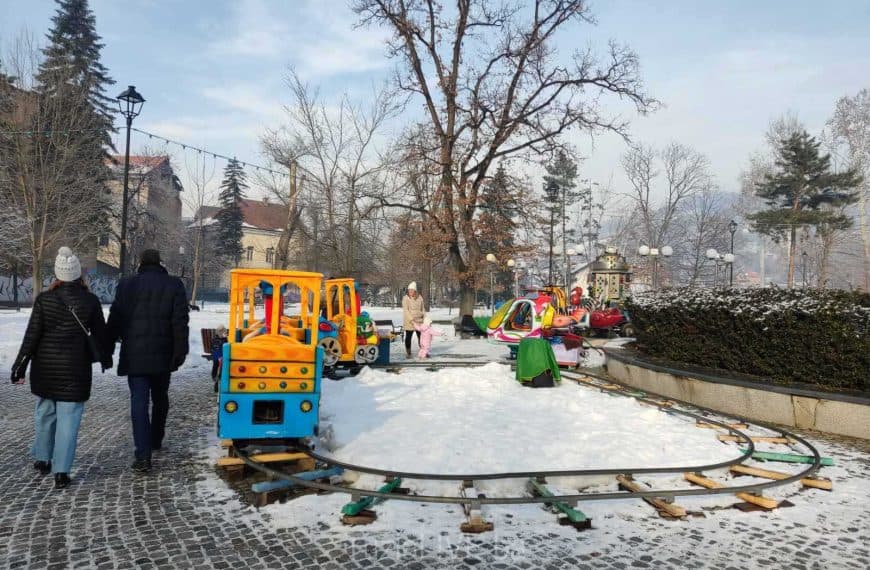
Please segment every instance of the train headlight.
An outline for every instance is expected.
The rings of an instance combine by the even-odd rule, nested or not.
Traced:
[[[260,390],[264,390],[266,387],[266,383],[264,382],[260,382],[258,385],[258,386]]]
[[[264,374],[267,372],[267,368],[266,366],[262,366],[259,368],[259,372],[262,374]]]
[[[234,413],[238,408],[238,406],[236,402],[232,401],[227,401],[224,407],[226,412],[230,413]]]
[[[308,400],[303,400],[300,405],[300,408],[302,412],[309,412],[312,410],[313,406],[312,402]]]

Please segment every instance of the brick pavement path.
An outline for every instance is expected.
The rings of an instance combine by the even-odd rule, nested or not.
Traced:
[[[596,519],[596,529],[576,536],[545,524],[521,539],[492,534],[455,539],[436,528],[392,533],[326,528],[320,530],[276,528],[251,508],[224,509],[208,507],[192,490],[196,482],[215,477],[201,454],[213,439],[214,401],[206,370],[199,362],[173,380],[167,449],[155,457],[156,471],[147,477],[130,473],[131,447],[126,381],[97,374],[93,397],[86,407],[71,488],[55,492],[52,479],[37,476],[27,452],[32,438],[33,397],[26,386],[10,386],[4,370],[0,391],[0,568],[189,568],[295,568],[308,567],[331,568],[490,568],[678,567],[722,569],[760,567],[783,568],[870,567],[867,496],[856,506],[854,496],[826,499],[837,511],[802,502],[789,514],[713,514],[698,522],[666,523],[637,506],[639,516],[617,512]],[[825,441],[824,452],[838,458],[844,478],[868,477],[870,456],[868,442]],[[245,512],[244,523],[232,517],[234,511]]]

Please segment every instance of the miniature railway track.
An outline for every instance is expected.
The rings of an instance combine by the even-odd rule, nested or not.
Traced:
[[[741,498],[758,498],[758,505],[770,500],[753,494],[766,489],[810,479],[822,464],[822,458],[816,448],[804,438],[776,427],[731,414],[726,414],[674,399],[631,388],[590,372],[561,371],[562,376],[579,384],[622,396],[635,398],[639,402],[659,408],[662,412],[681,417],[694,419],[702,427],[712,427],[728,431],[736,442],[745,444],[740,455],[727,461],[707,465],[654,467],[633,467],[488,473],[418,473],[384,469],[349,463],[321,455],[310,449],[298,450],[323,465],[357,472],[382,476],[391,480],[476,481],[522,478],[541,481],[549,477],[615,475],[631,480],[634,475],[647,474],[684,473],[687,480],[708,486],[696,488],[656,489],[638,485],[623,486],[627,490],[618,492],[584,492],[565,495],[500,497],[443,496],[398,494],[387,491],[355,488],[310,480],[276,470],[251,458],[242,450],[237,450],[237,455],[246,465],[271,477],[313,490],[348,494],[355,498],[366,497],[373,499],[435,503],[458,504],[465,506],[556,503],[574,504],[580,501],[595,501],[634,498],[654,500],[669,500],[677,496],[736,494]],[[808,450],[806,468],[795,474],[779,473],[777,479],[744,485],[728,486],[713,482],[697,474],[702,471],[743,466],[755,453],[753,437],[743,432],[744,426],[758,426],[777,433],[786,440],[799,444]],[[376,368],[399,369],[407,367],[430,368],[482,366],[491,362],[471,361],[403,363],[394,365],[381,365]],[[729,418],[728,422],[710,417],[704,413]],[[500,361],[507,365],[513,361]],[[701,411],[696,413],[685,408]]]

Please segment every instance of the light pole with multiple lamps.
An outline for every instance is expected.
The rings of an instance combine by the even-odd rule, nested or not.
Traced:
[[[706,251],[706,258],[713,261],[715,265],[715,269],[713,283],[714,288],[718,282],[719,266],[732,266],[735,259],[735,256],[731,253],[722,254],[718,253],[716,249],[711,248]],[[723,279],[724,281],[724,274]]]
[[[124,277],[126,273],[127,257],[127,223],[128,211],[130,139],[132,120],[140,113],[145,100],[136,90],[135,86],[131,85],[117,97],[120,112],[126,119],[126,143],[124,173],[120,238],[120,255],[119,266],[120,276]]]
[[[650,247],[646,245],[641,245],[638,249],[638,253],[641,257],[645,257],[649,256],[652,262],[652,270],[651,283],[653,290],[658,290],[658,273],[659,257],[669,257],[673,255],[673,249],[669,246],[663,246],[660,248]]]
[[[729,223],[728,227],[730,234],[731,239],[730,242],[730,252],[733,260],[734,248],[734,236],[738,226],[737,222],[732,219]],[[729,266],[729,286],[733,287],[733,261]]]

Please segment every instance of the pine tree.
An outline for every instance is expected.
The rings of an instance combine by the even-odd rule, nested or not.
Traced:
[[[839,173],[831,173],[831,158],[829,154],[821,155],[819,151],[820,144],[804,130],[779,139],[776,149],[775,171],[765,175],[764,180],[756,186],[756,195],[764,199],[770,209],[757,212],[748,216],[757,231],[778,240],[789,235],[788,287],[793,287],[797,244],[797,231],[799,227],[829,228],[833,227],[844,228],[852,224],[849,218],[830,209],[857,202],[858,197],[856,189],[862,180],[853,169]]]
[[[110,204],[106,185],[111,176],[109,150],[113,148],[111,135],[114,131],[114,100],[106,96],[105,89],[115,83],[100,61],[100,53],[104,45],[96,31],[96,20],[86,0],[56,0],[58,7],[52,20],[53,26],[47,36],[49,43],[43,50],[43,58],[36,77],[39,110],[36,114],[40,119],[33,129],[42,133],[42,140],[35,145],[40,151],[40,160],[45,164],[70,164],[71,171],[58,173],[68,187],[69,196],[73,199],[92,202],[94,211],[101,212],[87,221],[81,229],[92,235],[104,233],[109,227]],[[61,158],[75,148],[76,162],[71,165],[69,160]]]
[[[493,177],[481,191],[479,222],[477,226],[479,231],[478,237],[482,253],[494,253],[499,260],[498,270],[495,275],[495,281],[503,291],[512,291],[513,276],[503,263],[515,253],[515,236],[518,226],[517,221],[520,193],[517,185],[505,169],[503,162],[498,167]]]
[[[67,106],[86,105],[90,111],[90,124],[86,127],[94,131],[77,134],[93,140],[101,162],[105,156],[105,148],[113,148],[111,135],[113,131],[115,101],[105,94],[105,89],[116,82],[109,77],[107,68],[100,63],[100,51],[104,46],[96,32],[96,20],[88,5],[88,0],[56,0],[58,7],[56,14],[52,19],[53,27],[47,36],[49,44],[43,51],[45,58],[41,64],[37,78],[42,94],[62,100]]]
[[[224,171],[224,177],[221,184],[219,197],[221,208],[216,217],[218,225],[217,238],[217,253],[229,264],[238,264],[242,254],[242,235],[243,217],[240,205],[248,187],[245,181],[245,173],[240,163],[234,159],[230,159]]]
[[[557,245],[561,241],[563,261],[567,259],[567,241],[573,234],[573,230],[569,230],[566,225],[567,207],[577,199],[578,195],[574,190],[578,170],[576,162],[564,151],[560,151],[552,162],[546,167],[547,173],[544,177],[544,183],[545,209],[548,215],[548,232],[547,236],[548,250],[548,282],[552,284],[561,280],[555,272],[554,251]]]

